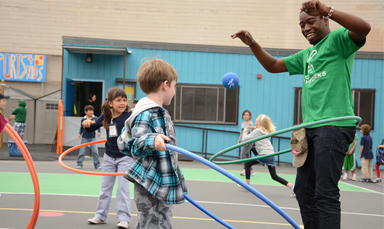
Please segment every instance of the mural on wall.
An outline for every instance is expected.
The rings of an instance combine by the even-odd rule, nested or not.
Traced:
[[[13,81],[36,82],[45,82],[46,78],[46,56],[44,55],[25,54],[5,53],[0,53],[0,80]]]

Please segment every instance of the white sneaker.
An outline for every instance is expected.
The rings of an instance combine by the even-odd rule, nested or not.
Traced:
[[[251,172],[251,175],[255,175],[255,173],[253,169]]]
[[[240,174],[241,176],[245,176],[246,174],[245,175],[245,170],[243,170]]]
[[[98,218],[94,217],[95,218],[88,219],[87,221],[92,224],[105,224],[105,221],[102,220]]]
[[[347,180],[347,178],[348,178],[346,174],[344,174],[342,178],[343,180]]]
[[[122,228],[128,229],[129,225],[130,224],[126,221],[119,221],[117,225],[117,227]]]
[[[77,165],[79,166],[75,167],[78,169],[82,169],[82,166]]]

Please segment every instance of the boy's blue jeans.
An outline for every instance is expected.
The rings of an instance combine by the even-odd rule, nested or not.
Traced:
[[[95,168],[99,168],[100,167],[100,163],[98,149],[96,144],[95,144],[90,145],[90,146],[92,153],[94,165]],[[83,166],[83,162],[87,147],[82,147],[81,149],[80,147],[79,154],[77,160],[77,165],[82,167]],[[95,138],[83,138],[82,136],[81,140],[81,144],[95,141]]]
[[[341,171],[346,153],[349,145],[353,141],[356,130],[356,127],[345,127],[326,126],[310,129],[306,129],[306,133],[308,142],[308,153],[306,161],[303,166],[297,169],[297,175],[294,190],[300,208],[301,215],[305,229],[329,229],[340,228],[341,216],[340,191],[338,187],[338,182],[340,178]]]

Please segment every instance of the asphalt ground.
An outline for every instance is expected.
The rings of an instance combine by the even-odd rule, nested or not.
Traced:
[[[99,229],[116,228],[115,199],[113,197],[107,223],[102,225],[89,225],[86,220],[93,217],[96,208],[101,181],[101,177],[97,176],[78,174],[65,169],[56,161],[34,161],[35,166],[38,174],[41,194],[41,200],[39,217],[35,228],[47,229],[49,228],[68,229],[97,228]],[[239,187],[232,181],[217,172],[198,162],[194,161],[185,162],[181,161],[180,166],[187,180],[188,196],[212,213],[236,228],[293,228],[290,224],[275,211],[249,192]],[[26,228],[30,220],[33,209],[34,199],[33,187],[30,174],[25,162],[21,160],[3,160],[0,163],[0,228]],[[342,228],[383,228],[384,222],[384,183],[375,184],[341,180],[339,184],[341,191],[342,213]],[[269,178],[267,167],[259,166],[254,166],[256,173],[251,179],[252,186],[272,201],[291,217],[295,222],[302,226],[298,205],[295,198],[290,197],[290,190]],[[193,229],[191,228],[226,228],[213,220],[190,203],[186,203],[174,206],[173,228]],[[279,175],[291,182],[295,180],[296,169],[288,165],[278,166],[277,171]],[[240,175],[241,165],[236,164],[232,165],[222,165],[221,167],[244,180]],[[136,226],[137,210],[132,198],[132,219],[130,229]],[[66,156],[64,162],[68,166],[76,167],[76,156]],[[84,170],[95,171],[91,159],[87,158],[84,162]],[[360,169],[356,174],[361,177]],[[133,198],[132,186],[131,193]]]

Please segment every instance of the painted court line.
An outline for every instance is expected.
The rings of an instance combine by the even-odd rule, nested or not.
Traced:
[[[339,182],[339,183],[343,183],[343,184],[358,188],[369,191],[370,192],[382,195],[384,195],[384,193],[376,191],[370,189],[364,188],[363,187],[351,184],[340,181]]]
[[[271,225],[286,226],[291,227],[292,225],[291,224],[281,223],[268,222],[252,221],[234,220],[222,219],[226,222],[231,223],[239,223],[256,224]],[[40,209],[40,212],[50,212],[63,213],[84,214],[94,214],[94,212],[77,211],[59,210],[48,210]],[[209,218],[205,218],[187,217],[173,216],[173,219],[195,220],[204,221],[214,221],[213,219]],[[11,211],[33,211],[33,209],[12,208],[0,208],[0,210]],[[116,215],[116,213],[109,213],[109,215]],[[133,216],[137,217],[137,214],[130,214]],[[303,228],[302,224],[300,226]]]
[[[256,207],[259,208],[269,208],[271,207],[267,205],[247,204],[238,203],[222,202],[202,201],[196,201],[195,199],[195,202],[203,204],[223,205],[236,206]],[[384,215],[374,214],[363,213],[353,212],[341,212],[341,214],[348,215],[368,216],[373,217],[383,217],[384,219]],[[98,197],[99,196],[85,195],[63,194],[42,194],[40,195],[60,196],[64,196],[85,197]],[[282,209],[285,210],[299,211],[299,208],[283,207],[278,206]],[[3,193],[4,194],[27,195],[32,195],[34,194],[28,193]],[[5,210],[4,208],[0,208],[0,210]],[[57,212],[66,212],[61,210]],[[55,210],[50,210],[53,211],[57,211]],[[112,214],[116,214],[114,213],[109,213]],[[25,209],[23,210],[27,210],[29,209]],[[67,212],[71,212],[73,211],[69,211]],[[229,221],[227,222],[231,222],[233,221]],[[44,210],[41,210],[41,211],[45,211]],[[133,197],[130,198],[133,199]],[[48,211],[49,210],[45,210],[46,211]],[[114,198],[116,197],[111,197]],[[93,213],[95,212],[90,212]],[[291,224],[286,224],[289,225]]]

